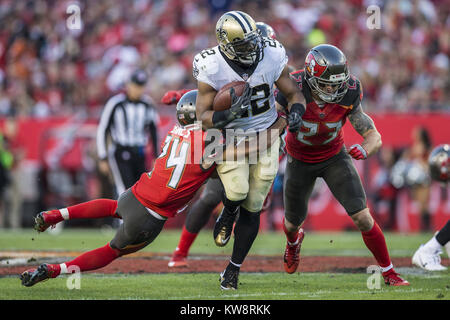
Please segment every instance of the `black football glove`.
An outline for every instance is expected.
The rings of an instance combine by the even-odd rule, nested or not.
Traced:
[[[246,83],[244,90],[241,96],[237,96],[235,95],[235,91],[234,87],[230,88],[231,104],[231,106],[229,110],[232,117],[235,119],[242,117],[247,110],[250,105],[251,101],[252,90],[248,83]]]
[[[305,111],[305,109],[303,105],[299,103],[296,103],[292,105],[292,106],[288,116],[288,121],[289,131],[291,132],[295,132],[299,130],[302,125],[302,116]]]

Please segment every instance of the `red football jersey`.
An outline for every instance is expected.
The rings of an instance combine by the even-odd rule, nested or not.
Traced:
[[[293,157],[303,162],[314,163],[325,161],[338,153],[344,144],[344,140],[342,128],[346,121],[348,115],[358,107],[362,98],[362,91],[360,82],[355,77],[351,76],[348,83],[349,87],[348,91],[339,103],[329,103],[319,106],[312,97],[312,93],[304,77],[304,71],[300,70],[291,73],[291,77],[295,79],[299,87],[303,92],[307,104],[305,113],[302,117],[303,122],[302,126],[298,132],[288,132],[286,139],[286,148],[288,153]]]
[[[171,217],[182,211],[193,197],[196,192],[210,176],[215,168],[215,163],[207,169],[202,168],[200,162],[205,148],[203,143],[206,132],[191,126],[185,128],[175,125],[173,129],[167,135],[163,143],[162,152],[156,160],[152,171],[147,173],[143,173],[140,178],[132,187],[132,191],[138,200],[144,205],[162,216]]]

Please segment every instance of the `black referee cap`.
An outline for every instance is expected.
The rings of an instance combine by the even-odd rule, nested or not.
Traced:
[[[134,71],[131,76],[130,81],[136,84],[141,86],[146,84],[148,80],[148,76],[146,72],[144,70],[140,69]]]

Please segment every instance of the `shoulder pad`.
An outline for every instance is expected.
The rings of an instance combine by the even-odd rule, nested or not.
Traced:
[[[284,59],[286,55],[286,52],[284,47],[281,43],[274,39],[263,37],[262,40],[263,46],[265,53],[265,54],[269,54],[272,58],[274,60]]]
[[[217,57],[219,53],[217,47],[215,47],[210,49],[206,49],[195,55],[193,63],[193,74],[196,79],[201,75],[206,76],[218,73],[219,67]]]
[[[303,79],[303,72],[304,70],[302,69],[300,70],[296,70],[289,73],[290,77],[296,81],[298,84],[299,82],[301,83]]]
[[[348,85],[349,85],[347,93],[345,95],[339,104],[344,105],[349,105],[347,106],[353,105],[353,107],[357,107],[361,101],[363,97],[363,94],[361,82],[355,76],[351,75],[349,80],[348,81]]]
[[[263,59],[264,63],[270,70],[274,70],[271,73],[273,77],[273,81],[275,81],[279,78],[281,74],[288,62],[288,58],[285,50],[282,44],[275,40],[276,39],[263,38]]]

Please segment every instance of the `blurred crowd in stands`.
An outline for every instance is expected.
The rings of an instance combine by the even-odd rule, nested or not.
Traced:
[[[237,9],[247,12],[257,21],[264,21],[275,29],[278,40],[285,45],[292,65],[302,67],[306,51],[317,44],[327,42],[339,47],[347,54],[351,71],[363,82],[365,95],[364,106],[368,112],[398,111],[403,112],[423,112],[449,109],[449,96],[450,8],[445,0],[395,0],[385,1],[348,0],[344,1],[298,0],[249,1],[239,0],[104,0],[92,1],[2,0],[0,4],[0,116],[28,115],[38,117],[71,114],[75,111],[85,111],[90,116],[97,116],[111,92],[117,91],[130,71],[137,66],[144,66],[151,73],[150,92],[157,102],[166,90],[195,86],[191,73],[193,56],[200,50],[216,44],[214,28],[218,17],[226,10]],[[71,16],[66,11],[69,5],[75,3],[80,7],[81,30],[69,30],[66,20]],[[381,16],[380,29],[369,29],[366,24],[369,14],[366,10],[371,4],[379,5]]]
[[[364,92],[363,108],[370,113],[402,112],[407,113],[450,112],[450,55],[450,7],[446,0],[259,0],[98,0],[94,1],[0,0],[0,120],[8,119],[3,131],[4,141],[3,146],[7,153],[8,139],[14,135],[14,121],[20,117],[46,118],[56,116],[80,115],[84,118],[98,119],[107,99],[120,90],[132,71],[139,67],[149,72],[148,92],[157,103],[166,91],[187,88],[195,88],[196,84],[192,76],[192,61],[195,54],[204,49],[216,45],[215,24],[222,13],[229,10],[240,10],[248,13],[257,21],[262,21],[274,27],[277,38],[286,48],[290,64],[301,69],[308,49],[321,43],[331,43],[341,48],[347,57],[351,72],[362,81]],[[14,163],[4,151],[0,158],[5,168],[21,168],[18,164],[23,156],[19,148],[14,151]],[[367,10],[372,4],[380,8],[380,28],[370,29],[366,23],[374,11]],[[72,28],[69,21],[79,17],[79,28]],[[172,108],[158,106],[160,112],[173,112]],[[74,4],[80,9],[79,14],[67,9]],[[19,175],[16,181],[29,181]],[[12,194],[20,197],[20,192],[12,190]],[[3,223],[0,211],[0,228]]]

